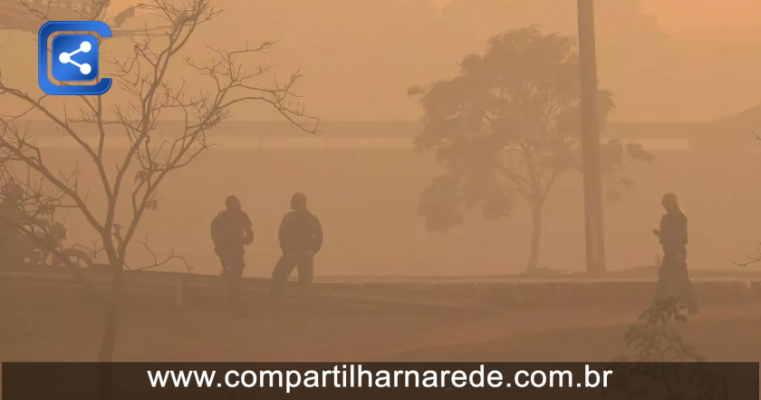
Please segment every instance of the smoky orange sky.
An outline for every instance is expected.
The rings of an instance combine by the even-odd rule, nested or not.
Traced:
[[[680,33],[698,30],[761,28],[761,1],[754,0],[647,0],[643,2],[643,10],[650,14],[656,15],[663,30],[669,33]],[[140,2],[133,0],[115,0],[111,2],[118,8]],[[442,8],[453,0],[428,0]]]
[[[236,47],[247,41],[276,40],[277,44],[271,55],[279,73],[299,69],[306,77],[298,86],[310,111],[325,120],[418,120],[421,111],[419,104],[405,96],[409,87],[449,78],[457,74],[459,62],[468,54],[482,52],[489,37],[502,31],[537,24],[544,30],[576,35],[575,0],[248,0],[214,0],[223,13],[192,40],[191,51],[213,47]],[[596,4],[598,36],[598,73],[602,87],[613,91],[616,107],[610,118],[617,120],[680,121],[706,121],[720,118],[761,102],[757,88],[761,85],[761,52],[756,51],[761,43],[761,0],[598,0]],[[4,47],[0,36],[0,66],[4,77],[33,90],[36,86],[34,34],[11,31]],[[140,0],[113,0],[111,16]],[[265,119],[278,118],[269,112],[245,112],[246,118]],[[140,17],[130,22],[133,30],[142,28]],[[0,100],[0,108],[13,109],[14,105]],[[112,46],[128,46],[127,42],[114,41]],[[30,62],[7,62],[12,59]]]
[[[663,30],[669,33],[682,33],[696,30],[759,27],[761,23],[761,1],[754,0],[648,0],[643,3],[643,11],[656,15]],[[453,0],[429,0],[442,7]]]
[[[749,28],[758,28],[761,23],[761,1],[751,0],[725,0],[721,1],[707,0],[649,0],[644,8],[647,12],[657,15],[663,29],[674,33],[695,30],[736,28],[740,29]]]

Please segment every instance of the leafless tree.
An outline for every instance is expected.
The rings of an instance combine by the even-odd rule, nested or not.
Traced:
[[[84,278],[78,265],[73,264],[50,239],[50,229],[55,210],[72,207],[66,201],[64,193],[46,184],[45,180],[34,173],[32,168],[16,159],[8,152],[0,149],[0,187],[13,183],[19,187],[22,192],[22,197],[16,205],[25,217],[23,221],[8,221],[6,216],[0,214],[0,222],[9,223],[17,227],[30,242],[38,247],[43,248],[72,270],[75,276],[85,288],[88,295],[92,297],[98,297],[91,286]],[[1,137],[26,137],[10,126],[0,126]],[[5,201],[4,195],[0,193],[0,200]]]
[[[754,264],[761,263],[761,243],[759,243],[759,247],[755,250],[755,254],[751,255],[746,255],[746,261],[740,262],[735,262],[736,265],[743,267],[749,266]]]
[[[271,78],[271,64],[260,64],[253,68],[246,68],[245,58],[264,54],[273,46],[272,41],[235,51],[212,49],[213,55],[209,61],[203,62],[191,57],[183,61],[197,73],[194,82],[204,77],[213,87],[196,97],[188,95],[184,82],[172,82],[172,68],[182,61],[181,53],[201,25],[215,18],[221,12],[208,0],[154,0],[140,8],[162,19],[168,27],[160,33],[131,38],[133,47],[127,56],[113,58],[112,63],[116,70],[115,88],[130,96],[129,104],[105,105],[103,96],[82,96],[66,99],[61,111],[50,104],[54,101],[49,96],[35,97],[3,80],[0,73],[0,95],[12,98],[26,106],[23,112],[10,116],[2,116],[0,122],[6,128],[0,136],[0,150],[15,162],[23,164],[40,177],[46,185],[62,194],[62,200],[79,212],[97,235],[108,263],[113,269],[112,285],[107,300],[108,313],[100,354],[100,361],[112,361],[116,338],[123,270],[127,264],[128,251],[144,215],[157,207],[159,188],[171,173],[188,165],[212,145],[207,134],[230,116],[233,107],[245,103],[262,104],[273,108],[287,120],[307,132],[315,133],[319,120],[306,115],[292,88],[301,78],[299,72],[282,81]],[[34,113],[53,123],[61,134],[68,138],[87,154],[85,163],[66,176],[46,163],[45,150],[13,127],[23,118]],[[157,129],[160,118],[168,113],[183,115],[183,128],[174,134]],[[116,136],[129,139],[126,153],[118,156],[104,151],[106,142]],[[80,187],[79,174],[80,167],[97,171],[99,183],[93,187]],[[95,212],[88,199],[92,196],[102,198],[105,213]],[[118,204],[129,203],[130,212],[118,212]],[[97,0],[93,9],[105,1]],[[98,133],[88,137],[87,131]]]

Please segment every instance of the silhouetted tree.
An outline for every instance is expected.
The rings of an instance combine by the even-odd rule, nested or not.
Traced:
[[[554,183],[563,172],[580,169],[580,84],[577,52],[574,38],[552,34],[544,36],[537,27],[533,27],[500,34],[489,40],[486,55],[469,55],[462,61],[460,75],[452,79],[440,81],[425,89],[417,87],[410,89],[409,95],[421,94],[421,104],[424,110],[424,130],[414,139],[417,151],[434,151],[438,161],[446,165],[447,173],[437,178],[423,193],[419,205],[419,214],[425,216],[430,229],[443,230],[463,222],[462,210],[480,207],[486,219],[494,220],[506,215],[511,211],[515,196],[524,199],[531,209],[533,226],[528,270],[536,269],[539,258],[543,208]],[[642,159],[653,158],[638,145],[624,145],[619,141],[610,141],[602,146],[602,169],[608,175],[621,171],[626,156]],[[603,125],[614,105],[609,91],[601,90],[599,94],[599,123]],[[622,178],[616,182],[625,186],[632,185],[630,180]]]
[[[312,119],[306,116],[291,89],[301,76],[295,73],[282,83],[268,76],[271,66],[263,63],[247,69],[242,57],[261,55],[271,48],[272,42],[264,42],[259,46],[238,51],[213,50],[216,57],[204,63],[190,57],[185,59],[187,65],[198,74],[192,80],[209,79],[210,89],[193,98],[188,94],[176,73],[178,58],[200,26],[220,14],[209,0],[190,0],[184,1],[154,0],[140,6],[163,20],[168,27],[157,33],[134,38],[128,54],[112,61],[116,71],[115,88],[130,101],[108,105],[104,96],[66,97],[61,111],[50,96],[36,97],[0,79],[0,94],[25,104],[27,110],[12,117],[2,117],[2,133],[0,137],[0,151],[4,157],[26,166],[42,178],[47,185],[63,194],[63,204],[77,209],[98,236],[109,264],[113,269],[112,287],[109,294],[107,319],[100,355],[100,361],[111,361],[116,339],[123,271],[127,262],[128,251],[143,217],[158,206],[158,190],[169,175],[191,163],[212,144],[207,138],[208,133],[229,117],[233,107],[242,103],[262,104],[272,107],[282,116],[304,130],[312,132],[316,129],[307,126]],[[85,152],[87,165],[78,165],[71,173],[63,174],[45,161],[46,150],[36,145],[35,137],[20,133],[14,122],[28,115],[37,115],[54,124],[61,134]],[[174,132],[156,129],[159,119],[168,112],[179,112],[183,127]],[[100,184],[90,188],[80,187],[78,176],[83,167],[97,172]],[[104,151],[107,141],[127,137],[128,145],[124,153],[108,153]],[[94,206],[87,200],[92,198],[103,201]],[[128,212],[119,211],[119,204],[128,205]],[[107,2],[95,0],[95,8]],[[97,132],[93,138],[87,132]]]
[[[639,315],[635,323],[630,325],[624,336],[630,354],[623,357],[619,361],[642,362],[696,362],[705,361],[705,357],[698,352],[696,347],[684,341],[679,332],[673,328],[674,324],[687,323],[688,317],[685,313],[687,306],[686,301],[673,297],[668,297],[654,303]]]
[[[628,354],[615,359],[615,373],[604,390],[606,394],[605,398],[640,399],[686,398],[697,399],[725,399],[729,398],[727,377],[732,374],[725,367],[716,369],[716,364],[705,363],[705,358],[694,345],[687,343],[673,325],[687,323],[688,319],[684,312],[688,308],[686,302],[670,296],[653,304],[639,316],[634,324],[630,325],[625,334]]]

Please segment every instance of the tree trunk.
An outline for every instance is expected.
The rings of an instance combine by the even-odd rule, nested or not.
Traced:
[[[115,346],[118,327],[117,326],[120,307],[121,281],[123,267],[115,265],[114,266],[110,300],[107,307],[106,324],[100,352],[100,362],[111,362],[113,359],[113,354]]]
[[[527,268],[528,272],[534,271],[538,266],[540,247],[540,243],[542,223],[542,205],[538,204],[536,205],[532,205],[532,232],[530,253]]]

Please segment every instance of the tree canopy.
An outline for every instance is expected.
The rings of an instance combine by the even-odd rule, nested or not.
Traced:
[[[492,220],[508,215],[516,197],[526,200],[533,212],[534,230],[529,268],[536,267],[542,209],[549,194],[560,173],[581,168],[580,78],[577,46],[574,38],[555,34],[543,34],[536,26],[507,32],[490,38],[484,55],[469,55],[462,60],[460,74],[454,78],[436,82],[427,88],[412,87],[409,94],[421,94],[424,129],[414,140],[417,151],[434,151],[438,161],[446,165],[447,171],[424,190],[419,205],[419,213],[426,218],[428,229],[443,230],[463,223],[465,210],[480,208],[485,218]],[[641,159],[652,158],[640,146],[611,141],[602,145],[602,172],[611,175],[620,171],[626,155]],[[599,123],[602,127],[614,105],[610,91],[600,90],[598,94]],[[619,178],[618,183],[630,186],[631,181]]]

